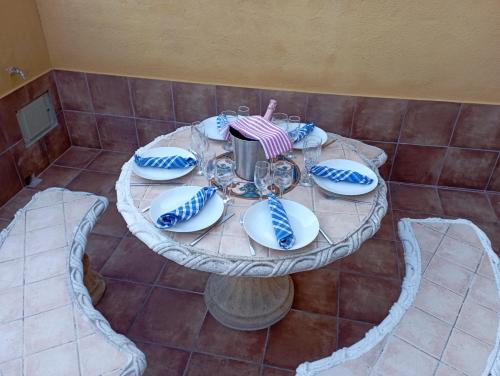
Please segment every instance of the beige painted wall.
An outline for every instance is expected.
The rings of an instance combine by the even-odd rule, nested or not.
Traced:
[[[229,85],[360,95],[500,103],[500,2],[496,0],[280,0],[272,1],[254,0],[113,0],[37,0],[52,62],[56,68]]]
[[[17,76],[10,76],[4,69],[10,66],[18,66],[25,70],[30,80],[44,73],[51,68],[48,52],[35,0],[0,0],[0,97],[16,88],[27,83]]]

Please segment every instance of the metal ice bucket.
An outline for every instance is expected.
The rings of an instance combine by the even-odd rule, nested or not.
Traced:
[[[232,139],[233,145],[235,164],[235,171],[236,175],[243,179],[250,181],[254,181],[254,171],[256,162],[261,161],[267,161],[263,147],[259,141],[249,139],[236,130],[237,129],[230,128],[230,134]]]

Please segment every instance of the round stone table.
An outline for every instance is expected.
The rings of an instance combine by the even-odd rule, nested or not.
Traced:
[[[317,215],[321,227],[334,244],[329,244],[321,234],[308,246],[296,251],[271,250],[251,241],[257,255],[251,256],[247,237],[239,222],[240,214],[257,201],[236,197],[226,213],[236,213],[229,221],[213,228],[207,236],[194,247],[188,245],[200,233],[175,233],[156,228],[150,219],[148,211],[142,212],[157,195],[180,184],[186,184],[202,186],[207,185],[207,179],[192,172],[174,182],[156,183],[140,178],[132,172],[133,158],[125,163],[116,185],[118,209],[127,223],[129,230],[155,252],[185,267],[212,273],[207,283],[204,296],[209,312],[222,324],[238,330],[256,330],[270,326],[284,317],[291,307],[293,299],[293,282],[289,274],[318,268],[355,252],[363,242],[373,236],[380,226],[381,221],[387,210],[386,185],[378,173],[378,167],[386,161],[386,154],[378,148],[333,134],[328,134],[329,139],[332,143],[322,149],[321,160],[336,158],[358,161],[372,168],[379,176],[379,185],[375,190],[365,195],[349,198],[327,195],[317,187],[309,188],[298,185],[283,196],[287,199],[294,200],[310,208]],[[144,147],[174,146],[190,148],[190,127],[183,127],[170,134],[159,137]],[[210,148],[220,154],[224,153],[221,142],[211,141]],[[302,168],[304,160],[300,151],[295,151],[296,157],[295,162]]]

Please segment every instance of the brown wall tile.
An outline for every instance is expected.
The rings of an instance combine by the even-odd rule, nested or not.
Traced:
[[[211,85],[184,83],[173,82],[175,115],[176,121],[190,123],[194,121],[200,121],[206,118],[216,115],[216,111],[215,86]]]
[[[492,191],[496,191],[500,192],[500,157],[497,161],[497,163],[492,175],[491,178],[489,185],[487,189]]]
[[[29,101],[28,93],[25,86],[0,99],[0,126],[6,142],[10,146],[16,143],[22,139],[22,134],[17,119],[16,114],[19,109],[26,105]]]
[[[28,147],[27,148],[23,140],[14,145],[10,151],[15,162],[20,176],[23,182],[26,183],[26,179],[34,174],[35,176],[39,174],[49,166],[49,160],[45,151],[45,146],[43,140],[40,140]]]
[[[64,114],[69,134],[73,145],[94,148],[101,148],[95,115],[93,113],[89,113],[72,111],[64,111]]]
[[[472,150],[456,148],[448,148],[444,164],[438,184],[444,186],[462,187],[476,189],[485,189],[496,162],[498,153],[488,151]]]
[[[102,147],[104,149],[127,152],[136,150],[138,148],[135,124],[135,120],[130,118],[126,118],[100,115],[96,115],[97,124],[100,136]]]
[[[22,186],[21,182],[17,173],[14,161],[9,153],[7,152],[0,155],[0,179],[2,183],[2,186],[0,190],[0,207],[4,204],[20,190],[21,190]]]
[[[64,117],[61,111],[57,116],[58,125],[48,133],[40,140],[44,141],[46,153],[50,162],[52,162],[65,152],[71,145],[70,139],[67,130],[65,123]]]
[[[55,73],[52,71],[47,73],[26,85],[26,87],[30,101],[37,98],[43,94],[48,91],[53,103],[54,109],[57,114],[62,108],[61,102],[59,96],[55,80]]]
[[[400,142],[415,144],[441,146],[447,146],[449,142],[458,113],[460,106],[458,103],[422,101],[409,101],[408,108],[401,131]]]
[[[352,137],[364,140],[383,141],[396,142],[398,138],[403,119],[407,106],[407,100],[402,100],[379,98],[358,98],[354,118],[352,133]]]
[[[422,184],[436,184],[438,180],[446,152],[446,148],[441,147],[419,146],[400,144],[397,150],[392,173],[391,180]]]
[[[451,143],[452,146],[456,146],[476,148],[500,149],[500,106],[490,105],[468,104],[464,104],[459,118],[457,123]]]
[[[86,111],[91,112],[93,111],[91,99],[85,75],[84,73],[64,71],[57,70],[55,73],[58,91],[62,104],[63,109],[68,110]]]
[[[132,112],[127,78],[125,77],[95,74],[87,74],[87,78],[89,85],[90,92],[95,113],[114,115],[131,116]]]
[[[174,131],[176,127],[174,122],[169,122],[150,120],[141,119],[137,119],[136,124],[137,132],[140,146],[143,146],[154,140],[156,137],[170,133]]]
[[[174,120],[174,116],[172,92],[172,83],[168,81],[147,79],[133,78],[129,78],[130,91],[135,117],[162,120]]]
[[[260,90],[256,89],[224,86],[216,86],[217,109],[217,113],[220,113],[225,110],[237,111],[238,107],[244,105],[250,107],[250,115],[264,115],[265,109],[261,109],[260,100]]]
[[[312,122],[324,130],[345,136],[349,136],[350,134],[356,97],[355,97],[321,94],[308,94],[307,119],[308,122]]]
[[[385,180],[389,180],[390,174],[392,167],[394,159],[397,144],[395,143],[380,142],[372,141],[366,141],[367,144],[372,145],[381,149],[387,154],[387,161],[379,168],[379,172]]]
[[[295,115],[300,116],[302,121],[305,120],[307,99],[307,94],[303,93],[295,92],[282,91],[272,90],[261,90],[261,111],[263,116],[269,104],[270,99],[277,99],[277,105],[276,112],[280,112],[285,113],[289,115]]]

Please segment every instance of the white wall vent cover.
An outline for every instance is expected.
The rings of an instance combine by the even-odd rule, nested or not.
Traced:
[[[22,108],[17,113],[17,119],[23,135],[26,146],[33,144],[57,125],[57,119],[52,101],[48,92],[45,93]]]

